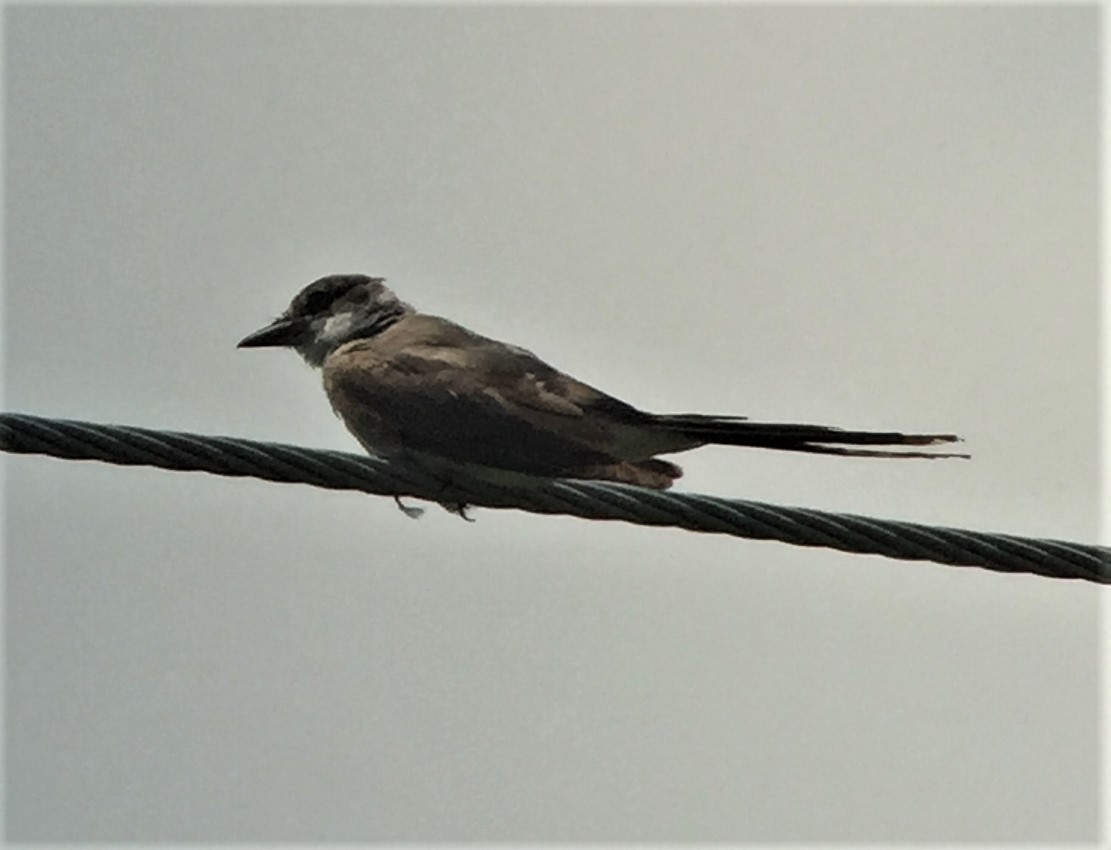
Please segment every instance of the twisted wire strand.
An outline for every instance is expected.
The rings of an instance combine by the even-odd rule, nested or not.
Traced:
[[[540,481],[534,486],[509,488],[476,480],[444,482],[427,472],[378,457],[240,439],[0,413],[0,449],[10,453],[47,455],[70,460],[89,460],[258,479],[391,496],[408,496],[446,503],[459,503],[669,527],[902,559],[1111,584],[1111,549],[1085,544],[931,526],[695,494],[657,491],[617,483],[560,479]]]

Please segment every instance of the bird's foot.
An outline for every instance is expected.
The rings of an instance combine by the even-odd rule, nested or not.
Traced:
[[[399,496],[395,496],[394,499],[397,506],[405,515],[411,519],[418,519],[422,517],[425,512],[424,508],[404,504]]]
[[[472,507],[463,502],[453,502],[451,503],[440,503],[441,507],[450,513],[458,516],[468,522],[475,522],[474,518],[468,515],[467,511]]]

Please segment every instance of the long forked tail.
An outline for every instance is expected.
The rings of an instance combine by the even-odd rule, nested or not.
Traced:
[[[962,441],[954,434],[907,434],[896,432],[853,431],[824,426],[753,422],[740,417],[724,417],[693,414],[656,416],[659,425],[701,443],[757,447],[791,451],[850,456],[896,458],[970,458],[969,454],[848,448],[847,446],[928,446]]]

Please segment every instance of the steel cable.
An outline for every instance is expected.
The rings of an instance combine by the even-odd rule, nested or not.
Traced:
[[[562,479],[540,481],[534,486],[508,488],[478,481],[454,481],[448,485],[427,472],[377,457],[240,439],[0,413],[0,449],[10,453],[47,455],[70,460],[89,460],[259,479],[392,496],[407,496],[445,503],[456,503],[670,527],[902,559],[1111,584],[1111,548],[1084,544],[932,526],[670,491],[664,492],[613,483]]]

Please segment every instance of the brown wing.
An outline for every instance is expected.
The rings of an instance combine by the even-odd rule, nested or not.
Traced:
[[[547,476],[568,474],[585,467],[611,465],[616,459],[609,451],[615,441],[615,428],[647,419],[647,415],[559,372],[525,350],[482,337],[444,320],[418,315],[372,339],[353,342],[338,349],[324,364],[325,388],[337,412],[356,436],[371,450],[388,453],[406,450],[429,453],[462,464],[476,464]]]

